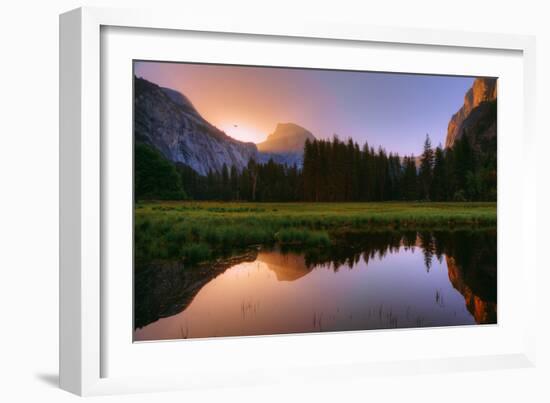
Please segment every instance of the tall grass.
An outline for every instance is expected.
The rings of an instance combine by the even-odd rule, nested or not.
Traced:
[[[285,228],[275,233],[275,239],[284,245],[293,244],[297,245],[316,246],[326,246],[330,245],[330,239],[329,234],[325,231],[313,231],[308,229],[298,228]]]
[[[135,208],[135,255],[137,262],[153,259],[183,259],[188,262],[197,263],[210,259],[229,250],[260,244],[301,245],[309,247],[325,247],[352,233],[391,231],[444,230],[487,228],[496,227],[496,203],[234,203],[212,202],[140,202]]]

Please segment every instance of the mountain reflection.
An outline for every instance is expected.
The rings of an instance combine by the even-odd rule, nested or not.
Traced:
[[[302,293],[314,292],[314,279],[308,280],[313,270],[328,270],[336,275],[341,270],[368,269],[372,262],[381,262],[389,256],[413,256],[417,253],[427,275],[438,267],[446,269],[449,283],[462,297],[462,309],[466,309],[477,324],[496,323],[497,294],[496,289],[496,231],[412,232],[367,233],[350,236],[340,244],[329,248],[317,249],[306,249],[286,248],[278,250],[254,250],[207,266],[195,267],[184,267],[180,262],[162,262],[135,269],[135,328],[140,329],[163,318],[168,318],[186,310],[203,288],[228,269],[236,267],[244,262],[249,262],[266,268],[277,283],[311,282]],[[408,318],[415,306],[405,306],[400,318],[396,309],[386,306],[373,307],[367,304],[356,308],[365,315],[361,323],[352,324],[352,318],[348,318],[350,325],[341,329],[393,327],[434,326],[461,323],[444,317],[430,320],[421,316]],[[448,315],[457,315],[456,307],[448,307],[448,292],[436,287],[430,298],[435,306],[449,311]],[[337,299],[349,296],[349,288],[355,286],[352,282],[333,294],[326,294],[323,307],[337,304]],[[397,278],[376,278],[370,281],[379,281],[392,293],[391,283],[399,283]],[[387,325],[371,324],[377,311],[379,316],[388,315]],[[241,301],[241,306],[252,306],[254,314],[262,308],[259,300],[251,302]],[[407,265],[414,265],[407,259],[398,261],[400,273],[407,273]],[[257,331],[250,334],[269,334],[269,326],[262,322]],[[312,316],[317,327],[323,312],[314,312]],[[412,285],[427,281],[416,275],[410,281]],[[398,292],[393,299],[398,303],[403,293]],[[307,295],[290,294],[292,298],[306,298]],[[334,329],[344,326],[335,319]],[[272,331],[285,328],[282,324]],[[336,276],[332,281],[338,288]],[[413,301],[406,303],[414,305],[416,300],[411,297]],[[328,318],[324,318],[322,323],[327,323]],[[302,329],[296,324],[295,329]],[[264,333],[260,329],[268,329]]]
[[[270,270],[274,272],[278,281],[294,281],[304,276],[310,272],[313,267],[312,265],[307,265],[305,258],[303,255],[291,253],[283,254],[271,251],[269,252],[259,252],[256,260],[265,264]]]

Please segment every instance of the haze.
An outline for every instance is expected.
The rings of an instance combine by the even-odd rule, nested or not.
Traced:
[[[383,146],[387,151],[397,152],[402,155],[420,154],[426,133],[430,135],[433,145],[444,144],[449,120],[462,104],[466,93],[473,83],[473,77],[444,76],[279,68],[212,65],[159,62],[134,62],[135,76],[144,78],[161,86],[175,89],[187,96],[204,118],[236,139],[258,143],[265,140],[279,122],[293,122],[309,130],[318,138],[329,138],[336,134],[342,139],[352,138],[362,146],[367,140],[372,147]]]

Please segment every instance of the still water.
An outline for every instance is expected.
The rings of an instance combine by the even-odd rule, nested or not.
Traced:
[[[496,233],[477,233],[378,235],[371,239],[362,239],[351,247],[340,247],[338,251],[290,251],[261,249],[211,268],[185,268],[175,262],[136,269],[136,290],[135,341],[312,332],[464,325],[496,323]]]

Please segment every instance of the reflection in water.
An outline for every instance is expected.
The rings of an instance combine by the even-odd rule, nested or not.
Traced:
[[[277,251],[273,251],[269,252],[261,252],[257,258],[257,261],[262,262],[274,273],[278,281],[294,281],[304,276],[310,272],[313,267],[306,265],[305,256],[302,254],[298,254],[290,253],[284,254]]]
[[[135,340],[151,340],[329,331],[399,328],[496,323],[496,231],[486,232],[446,232],[367,234],[351,237],[338,247],[303,251],[295,250],[267,250],[253,251],[207,267],[185,268],[176,263],[165,263],[135,268]]]

